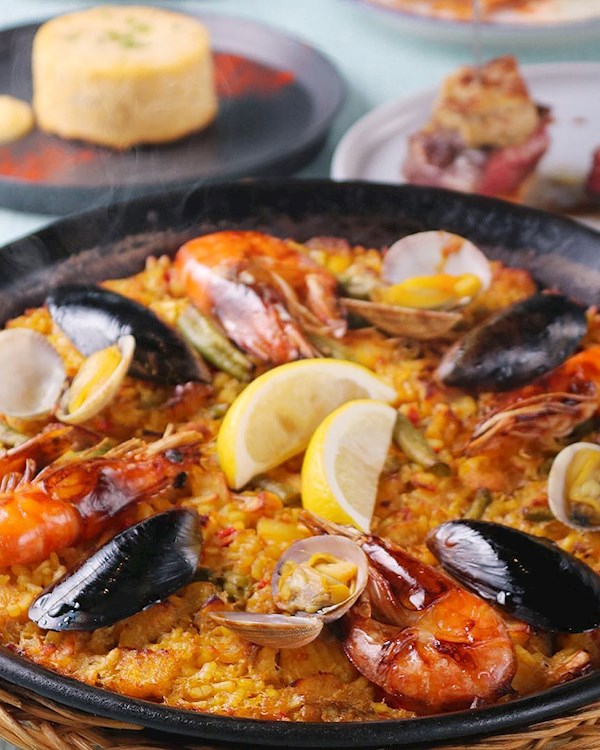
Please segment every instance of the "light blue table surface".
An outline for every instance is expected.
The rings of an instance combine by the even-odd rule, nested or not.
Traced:
[[[380,15],[351,0],[191,0],[174,3],[143,0],[144,4],[175,7],[192,12],[196,10],[249,18],[264,22],[293,34],[323,51],[337,67],[345,80],[347,88],[346,99],[334,122],[324,149],[298,176],[328,177],[332,155],[338,141],[350,126],[366,113],[379,105],[438,84],[442,77],[460,64],[472,60],[472,41],[455,42],[423,37],[385,21]],[[483,40],[482,55],[486,57],[514,52],[522,63],[573,61],[600,61],[600,32],[595,39],[569,39],[568,35],[550,41]],[[0,14],[0,25],[8,27],[46,18],[52,15],[84,7],[90,3],[48,0],[2,0]],[[51,216],[0,209],[0,245],[36,230],[53,220]],[[0,742],[0,750],[9,750],[13,747]]]
[[[438,84],[442,77],[460,64],[472,60],[473,48],[470,40],[456,42],[419,36],[413,30],[404,30],[381,14],[351,0],[191,0],[176,2],[145,0],[145,4],[175,7],[192,12],[196,10],[249,18],[264,22],[293,34],[323,51],[337,67],[346,83],[347,93],[345,102],[335,119],[325,146],[318,156],[297,174],[308,177],[325,177],[329,175],[331,158],[337,143],[350,126],[374,107]],[[530,41],[519,39],[483,39],[482,50],[483,58],[510,52],[517,54],[521,62],[600,61],[600,30],[595,39],[569,39],[569,35]],[[0,26],[12,26],[43,19],[52,15],[84,7],[91,4],[65,0],[4,0],[0,13]],[[42,227],[54,218],[46,215],[19,212],[0,208],[0,245]]]

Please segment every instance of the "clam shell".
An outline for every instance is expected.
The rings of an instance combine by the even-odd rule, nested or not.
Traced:
[[[134,336],[128,335],[119,338],[117,344],[121,358],[117,366],[105,381],[98,386],[84,401],[77,409],[70,413],[66,411],[67,404],[77,389],[81,388],[89,373],[89,369],[94,367],[102,350],[93,354],[86,359],[74,379],[69,389],[61,400],[61,410],[57,415],[61,421],[70,424],[81,424],[96,415],[113,399],[127,374],[134,355],[136,342]]]
[[[348,298],[343,298],[342,302],[347,310],[360,316],[370,322],[381,330],[389,334],[422,340],[432,339],[442,336],[455,326],[462,318],[461,314],[457,312],[443,311],[412,308],[389,304],[379,303]]]
[[[571,515],[566,492],[566,478],[568,468],[577,453],[582,450],[588,450],[600,453],[600,445],[584,442],[578,442],[568,446],[559,452],[553,462],[548,477],[548,502],[550,509],[556,518],[571,528],[587,531],[600,531],[600,524],[581,523]]]
[[[0,412],[6,415],[23,418],[31,418],[44,416],[52,411],[64,386],[66,375],[62,358],[45,336],[31,329],[15,328],[0,331]]]
[[[297,648],[305,645],[316,639],[323,627],[323,621],[317,617],[292,616],[273,614],[265,614],[245,612],[214,612],[209,615],[214,621],[231,629],[238,633],[247,640],[258,645],[276,648]]]
[[[405,236],[389,247],[383,258],[382,275],[387,283],[394,284],[418,276],[427,276],[443,273],[454,275],[469,273],[476,275],[482,283],[481,291],[487,289],[491,283],[492,273],[488,259],[472,242],[458,235],[444,231],[426,231]]]
[[[336,535],[320,535],[301,540],[291,545],[282,555],[277,564],[271,581],[273,598],[277,607],[285,611],[285,604],[280,601],[279,594],[279,584],[282,567],[287,561],[302,562],[308,559],[317,553],[325,553],[344,560],[349,560],[357,566],[357,578],[354,590],[350,597],[343,602],[319,610],[315,613],[306,613],[311,618],[316,618],[326,623],[333,621],[343,616],[357,600],[366,587],[368,579],[368,562],[366,556],[362,550],[355,542],[348,538]]]

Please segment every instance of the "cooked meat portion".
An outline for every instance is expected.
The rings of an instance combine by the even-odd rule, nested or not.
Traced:
[[[430,127],[439,127],[457,131],[468,147],[500,147],[518,144],[530,137],[539,126],[540,120],[538,109],[531,99],[514,57],[506,56],[489,61],[481,67],[463,66],[454,74],[445,79],[434,107]]]
[[[430,122],[421,130],[410,137],[407,157],[403,165],[403,174],[410,182],[490,195],[515,196],[527,176],[531,174],[549,146],[547,124],[550,119],[548,110],[538,106],[532,101],[513,57],[502,57],[491,61],[480,68],[464,67],[445,80],[435,104]]]

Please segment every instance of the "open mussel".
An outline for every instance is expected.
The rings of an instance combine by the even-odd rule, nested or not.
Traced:
[[[496,523],[471,520],[458,520],[444,523],[428,534],[427,545],[440,562],[443,568],[468,589],[505,609],[517,618],[537,627],[556,632],[584,632],[600,626],[600,576],[589,567],[551,541]]]
[[[179,508],[158,514],[128,528],[105,544],[76,568],[68,573],[44,591],[30,606],[29,617],[42,628],[55,631],[70,630],[89,631],[111,625],[144,609],[152,604],[164,599],[192,580],[197,568],[201,542],[197,513],[187,509]]]
[[[558,366],[574,352],[586,332],[587,326],[585,312],[581,306],[560,294],[539,293],[517,303],[502,311],[468,333],[446,352],[438,367],[437,376],[445,385],[494,391],[510,390],[524,385]]]
[[[210,379],[208,368],[199,358],[193,354],[181,336],[172,328],[159,319],[151,310],[128,298],[100,287],[81,285],[66,285],[54,289],[47,298],[47,305],[53,319],[81,353],[86,356],[115,344],[120,338],[130,335],[136,339],[135,353],[128,374],[138,378],[170,385],[191,381],[206,381]]]

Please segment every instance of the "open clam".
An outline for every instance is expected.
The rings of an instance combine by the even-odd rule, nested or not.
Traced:
[[[212,620],[233,630],[250,642],[263,646],[268,646],[274,648],[298,648],[307,644],[316,639],[323,627],[323,621],[316,617],[289,616],[274,614],[265,614],[246,612],[215,612],[210,615]]]
[[[288,614],[263,614],[244,612],[223,612],[210,614],[213,620],[232,629],[251,642],[276,648],[293,648],[308,644],[320,634],[323,624],[331,622],[343,616],[357,600],[366,587],[368,579],[368,565],[366,556],[359,546],[349,538],[331,535],[311,537],[292,544],[280,557],[271,580],[273,598],[277,608]]]
[[[479,248],[464,237],[444,231],[426,231],[405,236],[391,245],[384,255],[382,275],[387,284],[399,284],[415,278],[429,278],[433,283],[429,288],[436,291],[435,279],[443,275],[459,278],[467,274],[475,276],[480,284],[469,288],[472,290],[483,291],[489,287],[492,277],[492,273],[489,261]],[[453,302],[449,300],[441,300],[442,304],[437,306],[455,306],[469,300],[474,295],[466,293]]]
[[[458,309],[471,301],[475,295],[489,286],[492,274],[488,260],[478,248],[463,237],[443,231],[429,231],[406,236],[394,243],[384,255],[382,270],[382,284],[373,286],[369,292],[369,300],[342,299],[346,309],[370,322],[378,328],[393,335],[425,340],[443,336],[463,318]]]
[[[437,338],[447,333],[462,319],[462,315],[457,312],[436,310],[427,310],[403,307],[397,305],[347,298],[342,298],[343,306],[350,312],[358,315],[368,321],[381,330],[395,336],[401,336],[423,340]]]
[[[0,412],[6,415],[23,418],[32,418],[41,417],[51,413],[63,389],[66,377],[65,369],[62,358],[45,336],[31,329],[15,328],[0,331],[0,360],[2,367],[0,382]]]
[[[83,363],[61,401],[58,417],[63,423],[80,424],[96,415],[114,398],[126,375],[134,355],[136,341],[132,335],[119,338],[116,344],[93,353]]]
[[[273,597],[276,605],[280,610],[292,613],[316,615],[326,623],[340,618],[356,601],[366,586],[368,577],[368,566],[366,556],[359,546],[351,540],[340,536],[330,535],[313,537],[293,543],[279,559],[271,582]]]
[[[132,335],[121,337],[116,344],[93,354],[84,361],[70,386],[64,393],[67,377],[62,357],[45,336],[33,330],[22,328],[16,328],[0,332],[0,360],[1,364],[0,393],[0,413],[26,419],[43,418],[57,409],[56,416],[63,422],[71,424],[81,424],[101,411],[115,396],[127,372],[133,357],[136,342]]]
[[[548,478],[548,504],[555,517],[572,528],[589,531],[600,531],[600,445],[584,442],[578,442],[568,446],[558,453],[553,462]]]

